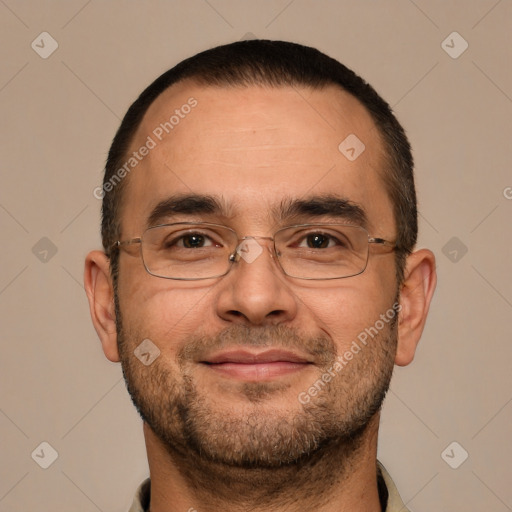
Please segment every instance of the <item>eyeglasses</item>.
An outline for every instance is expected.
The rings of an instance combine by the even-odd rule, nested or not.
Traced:
[[[179,280],[197,280],[221,277],[227,274],[235,263],[242,259],[249,263],[255,260],[263,250],[257,239],[273,240],[273,252],[284,274],[290,277],[309,280],[323,280],[347,278],[360,274],[366,269],[369,255],[369,244],[377,244],[396,250],[396,244],[380,238],[370,237],[368,232],[360,226],[344,224],[304,224],[289,226],[278,230],[273,237],[248,236],[240,238],[234,230],[226,226],[211,223],[195,222],[184,222],[153,226],[147,229],[141,237],[115,242],[113,249],[140,243],[142,261],[147,272],[156,277]]]

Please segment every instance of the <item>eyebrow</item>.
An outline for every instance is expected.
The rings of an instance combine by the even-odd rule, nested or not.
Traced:
[[[186,215],[222,215],[229,218],[233,216],[223,198],[217,198],[209,195],[193,194],[178,194],[169,197],[159,202],[152,210],[147,219],[147,227],[155,226],[179,214]]]
[[[329,217],[338,220],[346,221],[366,228],[368,225],[368,218],[364,208],[360,205],[347,199],[334,194],[324,194],[301,199],[284,198],[281,202],[278,208],[272,208],[274,217],[278,219],[282,222],[294,219],[300,220],[305,217],[310,218]]]
[[[345,198],[332,194],[325,194],[300,199],[290,198],[285,198],[277,205],[270,208],[269,215],[280,223],[305,220],[313,218],[327,217],[352,223],[364,227],[368,226],[368,218],[363,207]],[[147,218],[146,227],[154,226],[170,220],[177,215],[214,215],[221,216],[226,219],[233,219],[236,215],[223,198],[199,194],[177,194],[160,201],[152,210]]]

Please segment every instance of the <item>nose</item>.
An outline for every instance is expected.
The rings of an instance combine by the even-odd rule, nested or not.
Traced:
[[[298,307],[297,298],[291,289],[287,278],[282,271],[274,253],[274,246],[270,237],[245,237],[231,256],[232,266],[231,270],[219,283],[218,294],[216,302],[217,313],[223,320],[248,325],[275,325],[292,320],[296,316]]]

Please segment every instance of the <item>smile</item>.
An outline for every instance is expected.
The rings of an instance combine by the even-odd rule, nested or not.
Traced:
[[[243,380],[254,381],[266,380],[291,374],[297,372],[306,368],[313,363],[306,358],[298,355],[291,352],[279,350],[272,350],[257,354],[246,351],[237,350],[222,353],[212,356],[201,362],[212,370],[218,372],[224,376]]]

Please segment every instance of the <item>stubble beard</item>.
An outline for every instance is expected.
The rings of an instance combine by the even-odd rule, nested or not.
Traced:
[[[247,400],[243,408],[219,408],[212,393],[198,387],[190,371],[192,356],[206,347],[217,348],[243,342],[244,346],[276,346],[314,353],[320,363],[318,376],[296,392],[304,391],[332,367],[337,355],[333,342],[327,337],[314,338],[299,335],[287,327],[275,326],[252,328],[234,325],[214,337],[191,335],[177,355],[179,373],[168,368],[160,356],[147,368],[134,356],[133,351],[143,338],[138,332],[125,332],[116,298],[116,317],[119,349],[124,377],[131,398],[142,419],[146,422],[182,473],[195,487],[222,497],[233,499],[233,491],[244,492],[246,497],[252,492],[261,500],[280,492],[290,483],[315,490],[333,485],[350,469],[365,443],[370,425],[375,422],[391,380],[397,341],[396,322],[392,322],[368,343],[309,403],[301,404],[298,399],[284,410],[271,406],[272,397],[287,388],[283,383],[275,381],[244,384],[240,392]],[[230,487],[222,490],[227,482]]]

